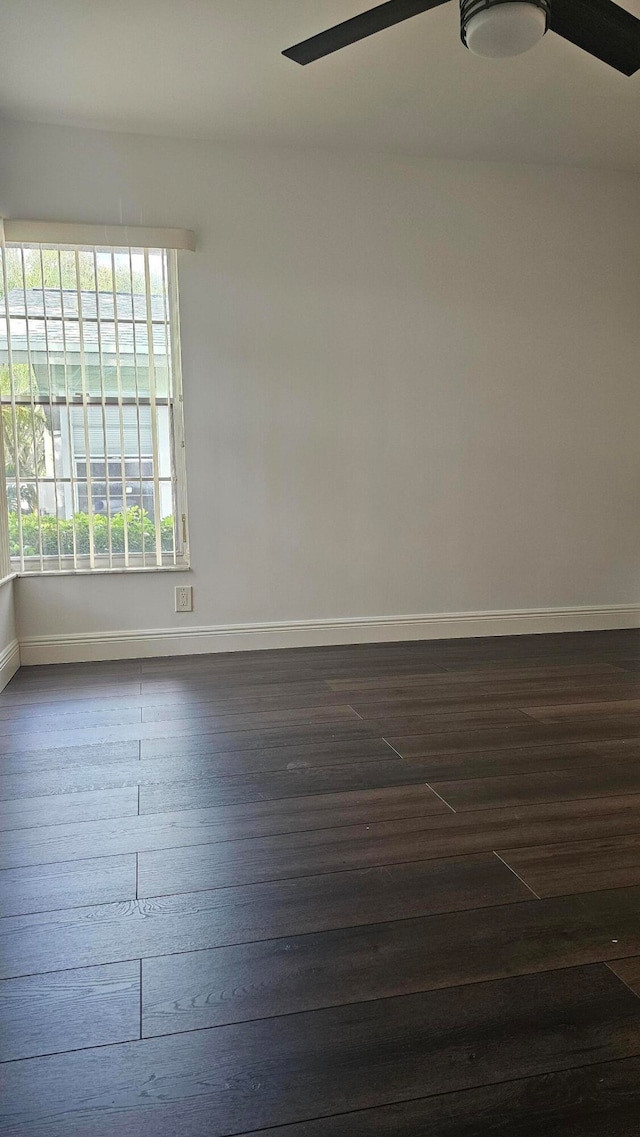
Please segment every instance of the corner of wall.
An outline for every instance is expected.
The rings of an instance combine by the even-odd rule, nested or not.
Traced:
[[[14,582],[13,576],[9,576],[0,582],[0,692],[5,688],[20,666],[20,648],[16,633]]]

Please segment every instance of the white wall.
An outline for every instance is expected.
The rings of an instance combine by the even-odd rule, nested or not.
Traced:
[[[0,209],[5,216],[183,226],[197,230],[199,252],[181,257],[181,310],[195,611],[189,616],[173,614],[173,588],[182,575],[21,580],[19,584],[20,636],[348,617],[638,603],[640,558],[640,179],[631,175],[566,169],[339,155],[330,152],[218,148],[210,144],[13,124],[1,131]]]

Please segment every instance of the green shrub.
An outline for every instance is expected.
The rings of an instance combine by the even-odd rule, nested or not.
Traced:
[[[89,516],[85,513],[76,513],[72,519],[58,520],[55,516],[39,515],[35,512],[21,515],[23,556],[74,556],[74,530],[75,532],[75,553],[80,555],[89,553]],[[109,554],[109,534],[111,539],[111,551],[116,554],[125,553],[125,527],[130,554],[143,552],[143,540],[145,553],[154,555],[156,550],[156,536],[155,525],[147,513],[138,506],[112,515],[110,520],[107,516],[95,514],[93,518],[94,550],[98,554]],[[18,517],[17,512],[12,511],[8,514],[10,549],[11,556],[20,556]],[[174,545],[174,526],[172,516],[161,520],[161,547],[163,552],[172,552]]]

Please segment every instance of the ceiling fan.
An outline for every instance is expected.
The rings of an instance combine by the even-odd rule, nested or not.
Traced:
[[[640,20],[610,0],[460,0],[462,43],[475,54],[491,57],[503,57],[519,54],[533,47],[549,29],[629,77],[640,68]],[[389,0],[287,49],[282,54],[300,64],[305,65],[386,28],[443,4],[449,0]]]

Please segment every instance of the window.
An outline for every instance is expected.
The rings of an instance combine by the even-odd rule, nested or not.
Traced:
[[[175,249],[6,241],[2,247],[2,277],[0,283],[0,402],[11,569],[21,572],[128,569],[184,565],[188,561],[184,472],[184,454]]]

